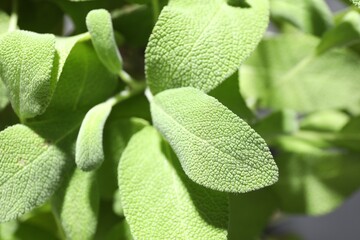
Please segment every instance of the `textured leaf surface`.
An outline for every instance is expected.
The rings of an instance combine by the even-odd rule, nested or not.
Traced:
[[[281,25],[283,21],[287,22],[307,33],[313,34],[319,36],[320,36],[329,29],[332,25],[332,13],[327,5],[324,0],[304,0],[300,1],[296,0],[270,0],[271,15],[274,20]]]
[[[59,147],[54,145],[66,137],[66,131],[61,138],[57,138],[57,142],[50,143],[45,139],[26,126],[20,125],[16,125],[7,129],[0,133],[0,203],[1,207],[0,212],[0,220],[1,222],[13,219],[25,213],[42,204],[53,194],[60,183],[63,170],[66,165],[67,157]]]
[[[102,62],[108,69],[110,71],[115,74],[119,73],[122,69],[122,59],[120,53],[117,48],[115,40],[113,28],[110,13],[102,8],[97,10],[93,10],[87,15],[86,20],[87,27],[90,33],[93,44],[96,51],[99,57]]]
[[[95,178],[95,172],[91,172],[89,173],[76,169],[67,184],[55,195],[54,200],[55,211],[60,220],[67,239],[93,239],[96,230],[97,222],[97,217],[99,206],[99,196]]]
[[[112,104],[105,102],[94,106],[86,115],[83,121],[77,138],[76,145],[76,164],[81,170],[88,171],[94,170],[100,166],[104,160],[103,139],[103,131],[105,123],[110,113],[112,108]]]
[[[314,54],[319,41],[318,39],[308,35],[298,34],[286,34],[264,40],[259,46],[252,56],[243,66],[240,72],[241,76],[241,90],[246,97],[259,97],[261,106],[277,109],[281,109],[288,108],[302,112],[306,112],[336,108],[348,108],[355,105],[357,106],[360,99],[360,81],[358,81],[360,72],[360,57],[347,49],[335,49],[327,52],[319,56]]]
[[[217,190],[231,192],[246,192],[270,185],[277,181],[278,173],[276,165],[264,140],[245,122],[215,99],[194,88],[181,88],[166,91],[155,96],[154,100],[151,105],[151,110],[154,124],[170,143],[177,155],[187,175],[194,181],[206,187]]]
[[[52,75],[52,71],[55,55],[55,36],[48,34],[39,34],[23,31],[14,31],[3,36],[0,41],[0,76],[9,91],[9,99],[17,115],[23,118],[30,118],[43,113],[50,102],[53,91],[55,87],[56,80]]]
[[[249,0],[243,5],[232,6],[224,0],[171,0],[168,6],[163,8],[149,41],[146,52],[146,74],[151,91],[155,94],[166,89],[191,86],[207,92],[211,90],[235,72],[240,65],[256,47],[264,32],[268,23],[268,0]]]
[[[8,102],[7,94],[7,90],[5,85],[0,78],[0,109],[1,111],[4,107],[5,108],[9,101]]]
[[[132,233],[135,239],[226,239],[227,215],[227,195],[224,193],[216,192],[202,187],[188,179],[168,145],[162,141],[161,137],[153,127],[146,127],[132,138],[129,143],[121,158],[119,168],[119,185],[124,211]]]

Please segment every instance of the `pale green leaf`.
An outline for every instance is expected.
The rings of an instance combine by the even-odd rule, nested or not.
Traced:
[[[125,215],[130,227],[132,233],[135,239],[226,239],[227,215],[228,209],[227,194],[218,192],[204,188],[191,181],[185,174],[171,149],[162,139],[155,129],[151,127],[146,127],[132,138],[129,143],[121,158],[119,168],[119,186]]]
[[[324,0],[270,0],[271,17],[281,26],[284,21],[300,29],[304,32],[320,36],[325,32],[331,27],[333,23],[332,18],[332,13],[327,5]]]
[[[0,10],[0,35],[5,33],[8,32],[9,28],[10,17],[4,12]]]
[[[0,76],[7,87],[9,94],[9,99],[14,110],[20,118],[30,118],[43,113],[46,109],[49,103],[56,84],[56,79],[53,75],[52,71],[55,57],[55,36],[48,34],[40,34],[24,31],[15,31],[5,34],[0,40]]]
[[[277,181],[278,175],[277,167],[265,142],[248,124],[233,113],[214,98],[207,95],[201,91],[193,88],[182,88],[164,91],[156,96],[151,104],[151,110],[154,124],[170,143],[180,160],[186,174],[194,181],[206,187],[217,190],[229,192],[247,192],[270,185]]]
[[[358,81],[360,73],[360,56],[347,49],[334,49],[320,55],[314,54],[320,39],[299,33],[297,34],[285,34],[270,38],[263,41],[254,53],[242,67],[240,72],[242,81],[240,88],[243,94],[248,98],[258,98],[261,106],[279,110],[287,108],[301,112],[309,112],[337,108],[344,108],[346,109],[359,104],[360,100],[360,81]]]
[[[18,217],[23,214],[44,203],[55,191],[60,184],[62,175],[67,163],[68,156],[63,151],[58,144],[72,132],[66,132],[62,134],[62,137],[50,142],[48,139],[45,139],[33,130],[23,125],[16,125],[6,129],[0,133],[0,203],[1,207],[0,212],[0,222],[8,221]]]
[[[342,112],[334,110],[325,110],[323,111],[318,111],[311,114],[310,114],[303,119],[300,124],[301,129],[311,130],[324,131],[329,131],[336,132],[341,130],[349,120],[350,117],[346,114]]]
[[[86,115],[83,121],[77,138],[76,145],[76,163],[79,168],[84,171],[91,171],[97,168],[101,165],[104,160],[103,139],[103,131],[105,123],[110,113],[112,108],[112,104],[108,102],[104,102],[93,107]]]
[[[78,169],[76,169],[68,182],[55,196],[53,200],[56,214],[61,223],[67,239],[93,239],[96,230],[97,222],[97,217],[99,206],[99,196],[95,178],[96,174],[95,172],[83,172]]]
[[[0,78],[0,110],[4,109],[7,105],[9,101],[8,102],[7,94],[7,90],[5,85]]]
[[[360,0],[351,0],[353,3],[354,4],[358,7],[360,7]]]
[[[149,41],[146,51],[146,74],[151,91],[155,94],[167,89],[190,86],[200,89],[206,92],[210,91],[235,72],[241,64],[255,48],[262,37],[268,23],[269,6],[267,0],[249,0],[244,4],[238,1],[239,5],[230,5],[224,0],[171,0],[168,6],[164,7],[160,15]]]
[[[124,150],[132,136],[150,123],[138,118],[127,118],[121,117],[121,118],[112,112],[105,126],[104,133],[104,141],[103,143],[105,160],[101,167],[98,171],[99,181],[101,196],[106,199],[112,199],[115,191],[118,187],[117,180],[117,169],[120,158]],[[125,109],[124,110],[130,105],[124,105]]]
[[[320,54],[334,47],[341,47],[349,45],[360,42],[360,13],[356,11],[351,11],[346,14],[336,26],[325,33],[317,47],[317,52]]]
[[[96,10],[89,12],[86,18],[86,23],[95,49],[102,63],[107,67],[109,71],[115,74],[119,73],[122,69],[122,59],[120,53],[117,48],[115,40],[113,28],[110,14],[107,10],[103,9]]]

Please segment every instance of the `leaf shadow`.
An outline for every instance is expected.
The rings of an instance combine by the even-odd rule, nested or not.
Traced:
[[[179,160],[169,144],[164,140],[162,142],[162,151],[166,157],[166,158],[176,171],[181,180],[184,184],[187,189],[194,204],[199,214],[204,221],[213,226],[217,228],[223,229],[227,229],[228,225],[228,193],[221,192],[206,188],[196,183],[189,178],[184,171]]]
[[[247,8],[251,8],[251,5],[245,0],[227,0],[227,4],[230,6],[234,7]]]

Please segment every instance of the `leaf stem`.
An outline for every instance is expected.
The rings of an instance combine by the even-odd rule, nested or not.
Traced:
[[[119,73],[119,77],[133,90],[137,89],[139,88],[143,90],[144,88],[143,84],[140,83],[133,79],[126,71],[122,70]]]
[[[142,84],[136,82],[136,87],[130,87],[132,86],[127,87],[116,95],[106,101],[108,103],[112,105],[113,106],[117,104],[138,94],[144,91],[146,87],[146,83]]]
[[[18,0],[13,0],[12,11],[10,18],[8,30],[10,32],[16,30],[18,21]]]
[[[153,16],[154,23],[156,23],[157,20],[160,13],[160,9],[159,0],[152,0]]]
[[[61,223],[59,215],[55,212],[54,208],[52,208],[52,212],[56,223],[58,229],[58,233],[61,240],[65,240],[67,239],[63,228]]]

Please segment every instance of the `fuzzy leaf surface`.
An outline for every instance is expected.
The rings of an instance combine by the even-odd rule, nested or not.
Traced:
[[[104,9],[99,9],[97,10],[93,10],[87,15],[86,20],[87,27],[91,36],[92,41],[95,49],[102,63],[107,67],[109,71],[115,74],[119,73],[122,69],[122,59],[119,51],[116,44],[115,40],[113,27],[110,13]]]
[[[201,91],[193,88],[180,88],[165,91],[155,96],[151,106],[151,110],[154,124],[169,142],[176,153],[186,174],[194,181],[206,187],[216,190],[230,192],[247,192],[270,185],[277,181],[278,175],[277,167],[264,140],[245,122],[214,98],[207,95]]]
[[[180,165],[170,148],[162,139],[155,129],[151,127],[146,127],[134,136],[130,141],[121,158],[119,168],[119,186],[125,215],[130,226],[131,231],[135,239],[215,239],[226,239],[226,236],[228,199],[225,193],[216,192],[202,187],[191,181],[182,170]],[[138,183],[147,183],[145,185]]]
[[[151,91],[155,94],[167,89],[191,86],[207,92],[214,88],[235,72],[240,65],[256,47],[264,32],[268,23],[269,5],[267,0],[249,0],[244,3],[237,1],[239,5],[230,5],[224,0],[171,0],[167,6],[163,8],[149,41],[146,51],[146,74]]]
[[[79,133],[77,138],[76,145],[76,163],[79,168],[84,171],[89,171],[93,170],[97,168],[101,165],[104,160],[103,139],[103,131],[105,123],[112,109],[112,105],[108,102],[104,102],[93,107],[86,115],[81,125]]]
[[[0,40],[0,76],[7,88],[9,93],[9,99],[14,110],[20,118],[31,118],[41,114],[45,111],[50,101],[56,83],[56,79],[52,73],[55,56],[55,37],[50,34],[40,34],[24,31],[14,31],[3,36]]]

